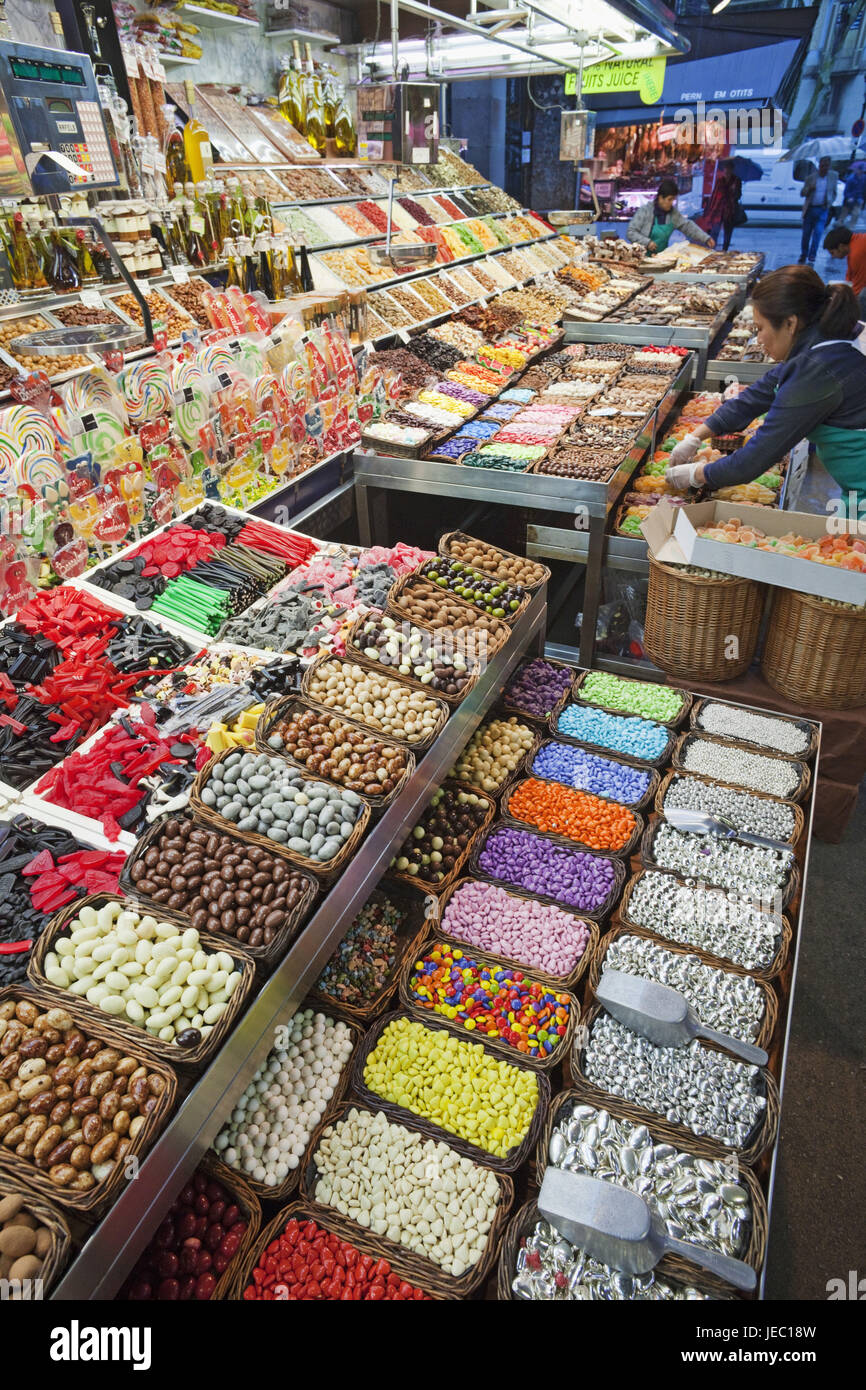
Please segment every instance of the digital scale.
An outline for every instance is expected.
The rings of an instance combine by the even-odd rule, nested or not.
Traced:
[[[99,189],[116,186],[119,182],[101,109],[92,65],[88,55],[0,40],[0,197],[13,198],[34,194],[55,195],[67,193],[73,188]]]

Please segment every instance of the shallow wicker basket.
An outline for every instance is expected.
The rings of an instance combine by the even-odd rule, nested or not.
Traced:
[[[811,708],[838,710],[866,705],[866,606],[857,610],[836,608],[816,597],[786,589],[775,589],[761,664],[762,675],[773,688],[790,701]]]
[[[431,582],[423,579],[415,571],[396,580],[389,593],[386,612],[402,621],[407,620],[422,628],[437,631],[444,627],[455,628],[455,623],[438,622],[433,619],[422,619],[404,610],[402,604],[408,593],[422,585],[441,598],[443,593]],[[503,620],[488,618],[486,627],[479,628],[478,621],[480,611],[455,595],[448,594],[448,601],[466,610],[466,621],[455,630],[474,629],[476,634],[475,642],[480,643],[481,636],[485,637],[488,657],[496,654],[511,636],[511,628]],[[484,654],[479,650],[479,657]]]
[[[592,708],[581,702],[575,702],[570,699],[563,707],[554,714],[548,722],[548,726],[555,739],[571,744],[606,757],[622,757],[621,753],[617,750],[573,737],[558,727],[558,721],[570,703],[577,703],[583,708]],[[676,742],[676,731],[664,725],[659,725],[659,727],[667,730],[669,736],[660,754],[651,759],[632,759],[637,766],[660,769],[668,762]],[[631,716],[617,715],[618,718],[640,720],[644,723],[655,723],[656,721],[641,720],[641,716]]]
[[[111,1018],[111,1026],[127,1051],[138,1050],[177,1067],[195,1067],[210,1058],[220,1047],[245,1006],[254,981],[255,967],[254,960],[235,944],[205,933],[200,933],[200,947],[209,952],[224,952],[232,957],[241,974],[241,979],[211,1033],[195,1046],[183,1049],[175,1044],[150,1035],[144,1028],[128,1020],[107,1015],[85,998],[48,982],[44,975],[45,957],[85,906],[99,908],[109,902],[127,902],[136,910],[135,902],[114,894],[102,893],[86,896],[66,906],[48,923],[32,950],[27,972],[29,981],[39,992],[51,997],[52,1002],[71,1011],[73,1003],[87,1021]],[[159,915],[162,920],[173,923],[183,932],[190,927],[189,920],[180,914],[160,906]]]
[[[369,615],[362,614],[354,621],[346,640],[346,658],[383,676],[388,676],[416,690],[433,695],[447,703],[452,708],[460,704],[472,690],[482,674],[482,669],[477,659],[470,653],[467,660],[467,681],[459,694],[450,695],[391,667],[385,667],[365,654],[358,641],[364,626],[370,619]],[[466,646],[465,637],[466,629],[458,630],[442,627],[436,630],[436,638],[442,644],[441,649],[463,655],[460,648]],[[429,629],[418,629],[429,637]]]
[[[509,687],[523,667],[533,660],[542,659],[546,664],[560,669],[568,673],[570,680],[556,704],[544,715],[538,715],[530,712],[508,698],[508,687],[504,690],[501,702],[502,708],[510,714],[514,714],[530,722],[547,727],[550,719],[558,714],[571,697],[574,668],[567,663],[544,656],[540,658],[529,657],[521,664],[511,678]]]
[[[192,785],[189,802],[195,818],[201,824],[235,835],[240,839],[264,849],[272,850],[299,868],[313,875],[324,884],[330,884],[338,875],[353,856],[367,829],[371,813],[369,804],[362,799],[357,819],[351,833],[337,854],[326,864],[319,864],[256,832],[238,830],[237,825],[203,803],[201,794],[215,768],[237,750],[225,749],[202,768],[197,774]],[[298,775],[311,782],[317,781],[328,782],[327,778],[318,778],[298,767]]]
[[[747,670],[755,654],[766,595],[766,586],[749,579],[733,577],[718,579],[683,573],[681,568],[661,563],[650,556],[648,597],[643,641],[647,654],[654,663],[669,675],[693,681],[724,682],[735,678]],[[737,655],[732,659],[725,654],[732,634],[737,637]]]
[[[734,1153],[743,1164],[754,1164],[776,1140],[781,1107],[778,1086],[771,1072],[763,1067],[761,1074],[765,1089],[766,1105],[747,1142],[738,1149],[704,1137],[699,1140],[692,1130],[678,1122],[668,1122],[655,1113],[615,1096],[622,1117],[652,1126],[660,1139],[687,1148],[698,1142],[708,1150],[705,1156],[724,1159]],[[588,1039],[594,1021],[603,1010],[594,1001],[585,1008],[568,1060],[571,1085],[584,1090],[586,1100],[605,1107],[611,1098],[611,1092],[598,1087],[588,1080],[583,1070],[585,1047],[584,1039]],[[711,1051],[723,1051],[710,1042],[698,1039],[697,1047]]]
[[[749,1243],[740,1257],[760,1274],[765,1259],[768,1235],[768,1212],[763,1192],[753,1170],[737,1162],[737,1178],[748,1190],[752,1211],[752,1219]],[[546,1125],[536,1153],[535,1178],[540,1188],[547,1167],[550,1138],[558,1122],[560,1115],[574,1104],[582,1104],[588,1100],[584,1087],[576,1086],[557,1095],[551,1105]],[[667,1271],[681,1278],[689,1270],[699,1274],[708,1286],[729,1294],[733,1292],[731,1286],[711,1273],[699,1270],[681,1257],[668,1255],[659,1263],[662,1273]],[[616,1097],[608,1096],[603,1107],[613,1118],[633,1122],[628,1105]],[[692,1134],[691,1141],[683,1146],[685,1151],[697,1158],[710,1156],[706,1140]],[[647,1120],[646,1125],[653,1143],[666,1142],[657,1135],[657,1126],[654,1120]]]
[[[234,1258],[219,1277],[210,1301],[229,1300],[241,1266],[246,1261],[259,1233],[262,1220],[262,1209],[250,1183],[242,1175],[215,1162],[207,1155],[200,1166],[200,1171],[214,1178],[227,1188],[246,1219],[248,1225]]]
[[[551,571],[547,566],[527,559],[503,548],[484,542],[490,549],[495,551],[505,559],[520,560],[523,564],[531,566],[535,576],[531,581],[521,581],[522,587],[533,592],[550,581]],[[445,533],[440,539],[438,549],[439,556],[452,559],[452,549],[455,541],[470,543],[478,539],[458,530]],[[475,562],[473,567],[495,578],[501,578],[491,566]]]
[[[307,882],[307,888],[298,904],[275,934],[273,939],[267,946],[248,946],[231,935],[213,934],[215,940],[225,941],[227,950],[237,943],[259,966],[268,967],[281,958],[302,927],[319,890],[319,886],[311,874],[295,869]],[[157,841],[164,826],[164,818],[159,818],[149,827],[127,859],[119,878],[119,889],[130,899],[145,906],[151,912],[164,913],[165,905],[141,892],[131,877],[131,870]],[[208,825],[200,828],[223,836],[243,848],[244,836]],[[177,912],[177,917],[184,917],[190,925],[188,914],[184,908]]]
[[[517,1256],[525,1239],[529,1236],[541,1218],[535,1199],[531,1199],[518,1210],[509,1223],[501,1243],[497,1272],[497,1300],[523,1302],[513,1293],[512,1283],[516,1273]],[[673,1283],[694,1288],[714,1299],[732,1299],[736,1296],[726,1289],[725,1294],[721,1294],[711,1282],[713,1277],[691,1265],[677,1256],[666,1254],[656,1268],[660,1277]]]
[[[577,672],[573,684],[572,701],[593,708],[602,709],[611,714],[626,717],[636,714],[636,711],[619,710],[595,700],[584,698],[583,687],[588,676],[594,673],[585,669]],[[653,717],[653,722],[672,728],[681,724],[691,709],[693,697],[689,692],[677,690],[673,687],[663,687],[674,691],[681,696],[680,708],[674,716],[664,719]],[[632,681],[624,677],[624,683],[630,683],[637,686],[656,683],[652,682]],[[645,719],[649,716],[637,716]]]
[[[655,820],[646,825],[639,850],[641,862],[644,866],[669,872],[677,872],[666,866],[658,863],[654,854],[654,842],[660,827],[664,822],[660,820]],[[800,885],[800,872],[796,861],[793,857],[784,886],[781,891],[781,902],[783,907],[787,907],[798,894]],[[694,875],[698,881],[707,883],[712,887],[726,888],[725,883],[717,883],[708,878],[703,880]]]
[[[459,791],[471,793],[488,803],[483,819],[471,836],[466,846],[456,860],[454,866],[444,878],[435,883],[430,883],[410,874],[393,869],[389,869],[387,878],[432,895],[437,895],[442,892],[462,874],[475,846],[479,838],[492,823],[497,809],[496,802],[492,796],[479,788],[448,778],[448,782]]]
[[[693,731],[685,731],[678,739],[671,753],[671,763],[674,768],[692,774],[692,770],[685,765],[685,757],[688,749],[694,741],[699,740],[720,746],[739,749],[754,755],[757,750],[735,740],[722,738]],[[797,783],[786,798],[798,802],[804,799],[808,791],[811,778],[810,768],[800,760],[763,749],[759,756],[790,764],[799,774]],[[750,792],[754,789],[743,783],[732,783],[723,783]]]
[[[262,1255],[273,1242],[279,1239],[292,1219],[302,1224],[311,1220],[320,1228],[336,1236],[341,1240],[349,1240],[363,1254],[367,1254],[377,1260],[382,1257],[382,1244],[362,1228],[348,1221],[330,1208],[306,1201],[294,1201],[283,1207],[257,1235],[238,1266],[237,1272],[225,1297],[233,1301],[244,1301],[244,1292],[251,1282],[252,1273]],[[407,1267],[397,1247],[391,1246],[387,1258],[393,1270],[405,1280],[439,1300],[447,1296],[441,1292],[434,1293],[420,1282],[415,1272]],[[347,1235],[347,1226],[352,1226],[352,1233]]]
[[[323,713],[322,708],[296,695],[290,695],[267,702],[255,729],[255,747],[257,751],[283,758],[304,775],[318,777],[286,752],[269,747],[267,740],[275,724],[288,716],[303,710],[311,711],[320,717]],[[415,769],[415,757],[406,746],[376,735],[384,746],[404,755],[406,765],[393,790],[385,795],[358,794],[374,809],[385,808],[402,791]],[[341,714],[330,710],[329,717],[336,717],[350,729],[371,737],[372,731]],[[342,786],[331,776],[320,779]]]
[[[34,1218],[51,1233],[51,1246],[42,1261],[37,1280],[42,1287],[43,1296],[50,1292],[52,1286],[65,1266],[71,1246],[71,1234],[66,1220],[60,1210],[52,1203],[45,1200],[22,1182],[11,1179],[4,1171],[0,1170],[0,1201],[10,1196],[23,1197],[23,1203],[20,1209]],[[18,1301],[9,1290],[10,1301]]]
[[[734,970],[730,965],[723,967],[715,963],[715,959],[698,948],[667,940],[644,930],[623,923],[614,926],[599,941],[589,965],[587,979],[586,1000],[590,999],[594,994],[601,977],[604,960],[611,945],[619,936],[630,935],[651,940],[674,955],[695,956],[703,963],[716,969],[724,969],[726,974],[740,976],[741,972]],[[779,1007],[778,996],[766,980],[750,972],[764,1000],[764,1012],[759,1031],[754,1040],[755,1045],[768,1051],[779,1021]]]
[[[506,880],[495,878],[480,866],[480,856],[489,835],[501,825],[507,825],[511,828],[518,828],[528,834],[538,835],[540,833],[520,823],[498,821],[487,830],[476,844],[470,857],[469,868],[471,876],[494,883],[508,891],[520,891],[523,896],[554,905],[573,912],[588,921],[603,922],[615,905],[626,879],[627,868],[624,861],[610,854],[598,855],[593,850],[581,850],[582,853],[607,859],[613,864],[614,880],[609,895],[598,908],[591,912],[561,901],[552,894],[536,894]],[[575,851],[579,848],[572,842],[557,840],[552,837],[538,836],[559,846]]]
[[[679,777],[686,777],[708,786],[718,785],[712,779],[693,772],[688,772],[675,767],[668,770],[659,784],[655,795],[654,808],[660,815],[665,816],[665,798],[674,780]],[[793,816],[794,826],[789,841],[792,847],[797,845],[804,831],[805,819],[802,807],[796,802],[783,798],[776,798],[767,793],[753,790],[749,790],[746,794],[761,800],[788,807]]]
[[[486,955],[509,968],[531,971],[533,977],[557,990],[564,989],[573,992],[589,965],[599,939],[599,929],[597,923],[566,907],[557,904],[560,912],[583,922],[589,933],[587,942],[583,952],[572,971],[566,977],[553,977],[530,963],[501,955]],[[472,881],[470,877],[463,877],[452,885],[438,901],[435,916],[428,919],[429,932],[441,939],[474,954],[476,949],[472,943],[450,934],[444,926],[444,919],[449,902],[462,886]],[[535,896],[520,889],[497,885],[511,897],[528,901],[540,901]]]
[[[627,841],[618,848],[599,851],[607,855],[620,857],[626,859],[634,852],[644,832],[644,820],[640,813],[636,812],[631,808],[626,808],[634,816],[634,827]],[[510,810],[511,800],[523,782],[517,781],[511,785],[501,800],[501,815],[503,820],[517,828],[539,830],[531,821],[525,821],[518,817]],[[547,837],[563,845],[585,849],[592,848],[583,842],[571,837],[549,831],[538,831]],[[548,780],[531,778],[526,780],[537,780],[544,783]],[[548,786],[562,784],[546,782]],[[611,806],[621,804],[610,801]]]
[[[422,739],[411,742],[391,736],[388,741],[415,753],[426,751],[440,734],[451,714],[451,708],[443,699],[425,690],[426,697],[433,703],[436,711],[433,723],[428,734]],[[350,718],[341,708],[328,706],[315,698],[310,689],[313,678],[320,669],[328,663],[334,661],[345,662],[345,658],[335,657],[328,652],[317,658],[306,671],[302,681],[302,694],[306,704],[327,714],[335,714],[342,718]],[[398,688],[405,684],[392,675],[376,672],[380,680],[391,680]],[[355,720],[364,729],[378,737],[387,737],[374,727]],[[361,668],[369,672],[371,668],[371,662],[353,660],[347,663]]]
[[[26,1000],[47,1011],[58,1006],[57,995],[62,995],[62,1005],[88,1039],[97,1039],[103,1046],[115,1048],[125,1055],[133,1057],[162,1079],[163,1087],[156,1097],[156,1103],[127,1152],[129,1156],[140,1159],[157,1137],[175,1104],[178,1084],[175,1073],[138,1044],[138,1040],[132,1041],[102,1013],[80,1008],[78,998],[50,988],[14,985],[0,991],[0,1002]],[[57,1186],[44,1170],[10,1150],[0,1146],[0,1174],[22,1184],[46,1199],[92,1221],[112,1203],[125,1180],[124,1165],[118,1162],[109,1176],[88,1191],[75,1191]],[[99,1014],[95,1019],[90,1017],[91,1012]]]
[[[397,929],[397,952],[394,962],[381,985],[372,996],[357,1004],[337,999],[313,987],[308,994],[308,1002],[327,1012],[334,1012],[364,1028],[385,1009],[398,987],[400,971],[405,960],[414,955],[428,932],[428,920],[425,914],[425,900],[416,892],[408,892],[400,885],[389,881],[381,888],[375,889],[367,901],[381,902],[388,897],[405,912],[405,923]],[[436,903],[437,899],[431,895],[429,902]]]
[[[608,761],[625,765],[648,775],[647,791],[636,803],[623,803],[634,812],[642,812],[651,805],[657,793],[660,781],[659,771],[637,760],[622,754],[605,753],[595,755],[605,757]],[[562,737],[555,739],[543,739],[525,758],[520,772],[520,776],[533,777],[541,780],[556,781],[542,776],[533,768],[534,761],[543,748],[557,742],[567,742],[570,747],[580,746]],[[568,787],[569,783],[559,784]]]
[[[646,870],[642,869],[633,875],[626,887],[618,911],[620,922],[636,933],[651,937],[665,946],[684,946],[697,954],[708,963],[738,974],[750,974],[756,978],[769,981],[777,977],[782,971],[786,963],[793,937],[790,921],[784,913],[780,916],[779,940],[775,956],[767,967],[746,968],[722,956],[718,956],[699,947],[676,941],[650,929],[632,918],[630,904],[635,888]],[[652,872],[665,874],[682,887],[683,881],[666,870],[655,868]],[[710,887],[710,892],[721,892],[725,890]]]
[[[389,1114],[381,1104],[370,1105],[354,1099],[344,1102],[318,1127],[303,1163],[301,1178],[301,1199],[310,1205],[314,1220],[319,1213],[328,1218],[333,1230],[349,1242],[355,1242],[360,1231],[368,1248],[387,1260],[398,1259],[409,1280],[439,1298],[464,1299],[484,1283],[494,1264],[498,1247],[514,1198],[513,1183],[507,1174],[492,1169],[489,1164],[475,1162],[477,1167],[494,1171],[500,1194],[484,1253],[476,1264],[459,1277],[451,1276],[433,1262],[386,1237],[374,1237],[363,1231],[356,1222],[317,1202],[314,1195],[318,1174],[316,1166],[316,1150],[326,1128],[343,1118],[352,1109],[385,1114],[390,1122],[424,1138],[429,1137],[428,1132],[412,1119]],[[444,1137],[448,1146],[458,1152],[449,1135]]]
[[[738,736],[735,741],[757,751],[781,757],[789,757],[808,762],[813,756],[818,746],[819,728],[812,720],[804,719],[768,712],[767,717],[777,719],[780,723],[792,725],[806,736],[806,748],[795,754],[788,754],[743,736]],[[705,730],[701,723],[701,716],[708,705],[725,703],[708,697],[697,698],[691,710],[689,724],[692,731],[714,737],[731,737],[720,735],[714,735],[711,731]]]

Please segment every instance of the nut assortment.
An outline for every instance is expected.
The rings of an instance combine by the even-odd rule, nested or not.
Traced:
[[[406,752],[395,745],[387,744],[362,730],[347,724],[335,715],[328,716],[316,710],[299,708],[270,726],[267,742],[276,752],[284,754],[313,774],[327,777],[359,794],[372,797],[383,797],[393,792],[409,766]]]
[[[457,536],[450,540],[448,547],[449,556],[467,567],[468,572],[474,570],[489,574],[499,581],[511,585],[533,586],[544,582],[546,574],[544,566],[523,557],[507,554],[485,542],[469,537],[462,538]]]
[[[172,307],[167,300],[151,291],[145,297],[153,322],[159,322],[164,324],[169,339],[175,339],[192,326],[192,320],[186,312]],[[143,327],[143,320],[138,302],[130,293],[124,292],[115,297],[114,302],[138,327]]]
[[[139,1138],[149,1138],[153,1127],[147,1124],[167,1083],[163,1075],[134,1057],[87,1034],[64,1008],[46,1008],[29,999],[8,999],[0,1004],[0,1142],[5,1150],[35,1166],[57,1187],[78,1194],[88,1193],[109,1178]]]
[[[137,891],[175,911],[187,914],[194,929],[218,935],[227,935],[252,948],[267,947],[292,918],[309,893],[310,881],[273,852],[229,838],[224,833],[195,824],[192,820],[170,817],[163,822],[156,838],[130,868],[130,877]]]
[[[438,700],[388,677],[379,675],[357,664],[333,659],[316,666],[309,675],[308,696],[317,703],[343,713],[362,724],[387,736],[410,744],[423,743],[431,739],[441,719],[442,707]]]
[[[27,1281],[40,1279],[44,1262],[54,1248],[56,1237],[55,1232],[29,1211],[26,1196],[20,1192],[11,1192],[4,1196],[0,1195],[0,1280]],[[17,1291],[10,1285],[7,1297],[17,1302],[25,1296],[23,1290]]]
[[[40,315],[33,315],[28,317],[0,320],[0,347],[5,351],[28,372],[40,370],[53,377],[77,370],[91,365],[91,360],[88,356],[80,354],[72,354],[60,356],[43,356],[37,352],[27,353],[12,350],[11,344],[14,339],[49,330],[50,324]]]
[[[482,659],[491,644],[497,647],[507,640],[509,630],[504,622],[472,608],[463,601],[452,599],[430,580],[412,579],[398,594],[392,594],[390,605],[406,619],[435,628],[473,629],[471,650]]]

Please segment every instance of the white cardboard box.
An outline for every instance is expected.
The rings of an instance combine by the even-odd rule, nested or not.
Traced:
[[[791,532],[818,540],[831,533],[829,518],[821,514],[789,512],[756,506],[715,501],[677,507],[663,499],[643,522],[641,528],[654,559],[675,564],[686,563],[821,597],[862,605],[866,603],[866,575],[810,560],[727,542],[708,540],[698,534],[698,527],[736,517],[770,536],[781,536]]]

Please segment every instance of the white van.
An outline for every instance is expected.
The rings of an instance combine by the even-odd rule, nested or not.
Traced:
[[[802,182],[794,178],[794,161],[780,161],[781,150],[763,150],[752,147],[742,147],[731,151],[733,156],[740,155],[757,163],[765,172],[760,180],[744,182],[742,192],[742,204],[751,226],[800,226],[803,214]],[[840,179],[836,203],[840,204],[844,180]]]

